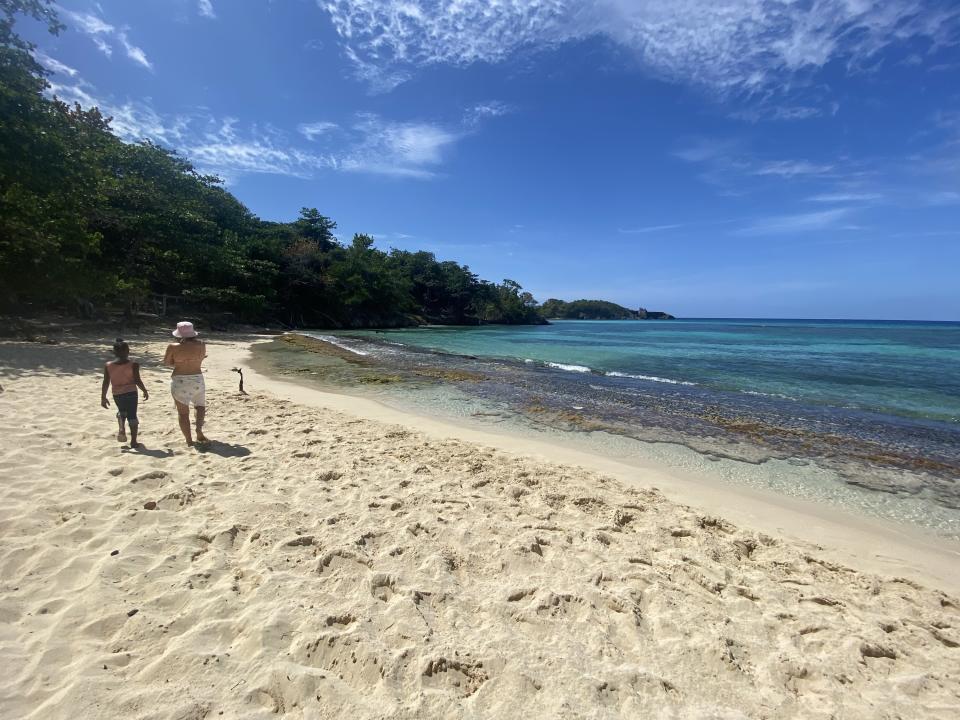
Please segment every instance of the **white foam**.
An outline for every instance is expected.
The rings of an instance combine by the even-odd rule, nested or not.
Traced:
[[[547,366],[566,371],[582,373],[591,373],[593,372],[591,368],[585,366],[569,364],[549,362],[545,362]]]
[[[670,384],[688,386],[695,386],[696,383],[655,376],[644,375],[640,374],[633,374],[611,371],[604,374],[611,377],[620,377],[644,380]]]
[[[322,335],[309,335],[309,336],[330,344],[357,355],[365,356],[369,354],[369,353],[353,348],[339,340],[338,338],[332,336]]]
[[[796,397],[784,394],[778,393],[768,393],[757,391],[747,390],[743,393],[756,396],[773,397],[782,399],[795,400],[799,400]]]

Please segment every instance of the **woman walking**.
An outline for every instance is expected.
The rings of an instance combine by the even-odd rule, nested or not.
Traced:
[[[191,322],[179,322],[172,334],[180,342],[169,345],[162,364],[172,367],[171,390],[178,414],[179,425],[188,445],[193,445],[189,412],[191,403],[195,408],[195,422],[197,443],[208,441],[202,432],[205,416],[205,385],[201,367],[203,361],[206,357],[206,346],[199,338]]]

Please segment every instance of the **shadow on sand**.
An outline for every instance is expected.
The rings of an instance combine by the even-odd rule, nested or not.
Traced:
[[[244,457],[250,455],[251,451],[246,447],[241,445],[226,443],[215,440],[210,440],[200,443],[195,443],[194,448],[200,453],[208,453],[218,455],[222,457]]]
[[[149,449],[141,443],[138,448],[132,448],[128,445],[121,446],[121,453],[133,453],[161,459],[171,457],[174,455],[174,451],[168,448],[163,450],[157,449]]]

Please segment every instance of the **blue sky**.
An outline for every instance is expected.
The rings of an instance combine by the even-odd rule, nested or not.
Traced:
[[[62,0],[61,16],[69,28],[55,39],[24,23],[20,31],[38,43],[38,57],[52,72],[53,91],[64,99],[101,107],[126,139],[149,138],[179,150],[204,171],[219,174],[249,208],[264,219],[293,220],[301,206],[315,206],[338,222],[341,238],[368,231],[381,247],[424,249],[467,264],[486,279],[516,278],[539,299],[594,297],[691,316],[960,319],[960,4],[917,0],[647,0],[500,0],[137,0]]]

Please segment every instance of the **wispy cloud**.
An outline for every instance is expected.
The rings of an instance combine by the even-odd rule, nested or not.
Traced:
[[[255,136],[246,139],[218,140],[191,144],[183,148],[184,155],[203,171],[221,176],[229,182],[244,174],[272,174],[303,178],[310,178],[316,170],[331,166],[331,159],[301,151],[293,147],[277,145],[273,139],[263,135]]]
[[[828,157],[771,158],[760,156],[746,139],[705,137],[688,138],[671,155],[698,168],[697,178],[716,187],[718,195],[739,196],[764,193],[776,185],[783,192],[795,191],[797,201],[865,208],[881,200],[905,208],[919,208],[937,205],[953,205],[960,185],[960,111],[944,108],[930,115],[922,133],[917,133],[911,141],[917,149],[906,157],[873,153],[853,155],[831,153]]]
[[[921,199],[925,204],[933,206],[939,206],[960,205],[960,193],[953,191],[938,191],[923,194]]]
[[[67,20],[69,24],[72,24],[77,30],[91,36],[102,35],[111,35],[115,32],[115,28],[104,20],[92,14],[61,9],[60,11]]]
[[[101,106],[102,111],[108,116],[112,118],[111,127],[116,134],[129,141],[152,140],[175,148],[184,142],[193,119],[187,115],[163,116],[158,113],[148,103],[128,101],[120,104]]]
[[[361,114],[352,130],[360,140],[337,161],[337,168],[352,172],[363,172],[413,178],[428,179],[436,176],[436,168],[442,161],[446,152],[462,136],[458,133],[435,124],[420,122],[409,123],[388,121],[375,114]]]
[[[718,187],[723,194],[732,196],[741,195],[766,187],[770,178],[796,183],[830,180],[835,184],[839,181],[856,177],[861,171],[856,164],[846,159],[828,163],[813,161],[804,158],[790,159],[779,158],[775,159],[760,158],[748,148],[746,143],[727,139],[695,138],[671,154],[686,162],[700,166],[699,179]]]
[[[920,38],[942,46],[954,42],[960,8],[917,0],[819,0],[813,4],[764,0],[725,0],[717,3],[670,0],[517,0],[493,3],[483,0],[316,0],[329,15],[360,77],[389,89],[420,67],[436,64],[466,65],[476,62],[496,63],[524,50],[548,48],[567,41],[602,35],[632,52],[650,73],[723,93],[765,94],[795,77],[839,59],[851,67],[863,66],[886,47]]]
[[[303,123],[298,126],[298,131],[311,142],[320,136],[337,128],[337,123],[319,121],[310,123]]]
[[[198,11],[201,16],[210,19],[215,19],[216,15],[211,0],[198,0]]]
[[[782,120],[800,120],[818,116],[823,114],[823,110],[819,108],[810,106],[785,106],[783,107],[776,107],[771,113],[771,118]]]
[[[44,53],[36,50],[33,55],[38,63],[51,72],[58,74],[66,75],[70,77],[74,77],[78,74],[77,70]]]
[[[805,198],[809,201],[821,203],[845,203],[870,202],[881,199],[883,195],[876,193],[832,192],[834,193],[822,193]]]
[[[111,45],[100,37],[94,36],[92,39],[95,45],[99,51],[103,53],[106,57],[111,58],[113,53],[113,49]]]
[[[751,172],[756,175],[763,176],[776,176],[786,178],[818,176],[823,176],[834,171],[834,165],[813,163],[805,160],[777,160],[764,162],[753,168]]]
[[[218,175],[229,182],[249,173],[273,174],[307,178],[319,169],[335,167],[334,160],[322,154],[312,153],[295,147],[283,133],[267,128],[253,126],[240,131],[234,118],[216,118],[202,111],[187,114],[165,115],[158,113],[149,102],[139,101],[114,102],[98,98],[94,87],[81,79],[72,84],[52,83],[49,92],[69,103],[75,102],[85,107],[98,106],[104,115],[111,118],[111,128],[116,135],[129,142],[149,140],[177,150],[193,163],[201,172]]]
[[[662,225],[647,226],[629,229],[618,229],[618,232],[622,234],[645,234],[659,232],[663,232],[676,229],[683,227],[683,224],[666,224]]]
[[[149,70],[153,71],[153,65],[147,58],[145,53],[141,48],[130,43],[126,31],[118,33],[118,37],[127,54],[127,57]]]
[[[431,179],[440,175],[441,167],[455,144],[479,130],[471,107],[459,124],[450,126],[426,121],[396,121],[371,113],[356,114],[349,123],[337,124],[324,121],[299,124],[293,134],[265,125],[241,127],[235,118],[213,116],[203,110],[177,115],[164,115],[155,111],[151,103],[143,101],[116,102],[98,98],[95,88],[80,77],[70,81],[52,82],[49,92],[69,103],[77,102],[85,107],[98,106],[105,115],[111,117],[114,132],[127,141],[151,140],[176,149],[193,162],[202,172],[219,175],[230,181],[249,173],[277,174],[304,178],[311,177],[319,171],[336,171],[374,174],[400,178]]]
[[[708,138],[697,138],[682,148],[675,151],[673,155],[687,162],[694,163],[700,163],[723,158],[729,159],[739,149],[736,141],[726,140],[719,140]]]
[[[385,233],[373,232],[369,234],[378,241],[388,241],[392,240],[397,241],[401,241],[415,238],[416,236],[400,232]]]
[[[100,106],[103,112],[104,108],[93,95],[94,88],[88,83],[81,79],[77,79],[73,84],[66,84],[55,79],[49,83],[48,94],[56,97],[62,101],[71,104],[77,103],[86,108],[96,106]]]
[[[76,12],[60,8],[60,11],[65,20],[76,29],[89,36],[99,50],[108,57],[113,57],[113,42],[119,43],[124,50],[128,58],[145,68],[152,71],[153,66],[143,49],[133,44],[128,38],[128,29],[124,28],[119,29],[93,13]]]
[[[464,117],[464,124],[468,126],[476,126],[488,118],[498,117],[506,115],[514,111],[514,108],[508,104],[500,101],[487,101],[475,105],[466,111]]]
[[[746,226],[733,230],[732,234],[742,236],[758,236],[803,233],[823,230],[837,227],[839,222],[848,217],[852,208],[844,207],[827,210],[796,214],[774,216],[756,219]],[[852,230],[852,225],[847,227]]]

